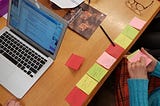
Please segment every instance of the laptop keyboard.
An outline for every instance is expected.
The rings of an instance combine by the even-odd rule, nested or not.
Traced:
[[[25,73],[31,77],[35,77],[34,76],[41,68],[47,61],[47,60],[43,58],[43,57],[39,55],[31,49],[30,48],[26,46],[21,42],[13,36],[8,32],[7,31],[1,35],[0,38],[0,53],[8,59],[18,67],[24,71]]]

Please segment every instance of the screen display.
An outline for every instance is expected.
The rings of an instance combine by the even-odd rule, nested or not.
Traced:
[[[54,54],[55,50],[56,50],[57,44],[59,40],[62,33],[62,30],[64,26],[63,23],[58,20],[54,18],[50,15],[33,4],[28,0],[12,0],[10,14],[10,20],[9,24],[16,29],[22,33],[30,39],[35,42],[43,48],[52,54]]]

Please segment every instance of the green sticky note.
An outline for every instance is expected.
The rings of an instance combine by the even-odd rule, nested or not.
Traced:
[[[129,46],[132,41],[131,39],[121,33],[119,36],[118,34],[118,37],[113,41],[118,44],[125,49]]]
[[[81,78],[81,79],[76,85],[76,86],[87,94],[89,95],[91,93],[98,83],[97,81],[96,81],[86,74]]]
[[[127,25],[122,31],[121,33],[126,36],[132,40],[138,35],[139,31],[134,28],[131,26]]]
[[[109,70],[107,70],[101,66],[96,63],[88,70],[87,74],[93,78],[97,81],[100,82],[101,79],[105,76],[108,71]]]

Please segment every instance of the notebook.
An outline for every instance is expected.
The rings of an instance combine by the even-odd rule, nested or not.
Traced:
[[[1,66],[0,73],[0,84],[10,92],[18,98],[22,98],[27,92],[36,82],[48,68],[54,61],[56,57],[57,53],[59,49],[64,36],[65,31],[67,27],[67,22],[57,15],[51,12],[41,4],[32,0],[33,1],[27,0],[10,0],[9,7],[8,17],[7,22],[7,27],[6,27],[0,31],[0,68]]]

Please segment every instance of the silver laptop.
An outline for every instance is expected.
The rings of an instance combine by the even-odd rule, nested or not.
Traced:
[[[9,9],[7,27],[6,27],[0,31],[0,84],[18,98],[22,98],[33,85],[54,61],[55,59],[65,32],[67,26],[67,22],[65,21],[60,17],[53,13],[49,12],[49,10],[39,3],[38,3],[33,0],[10,0],[9,7]]]

